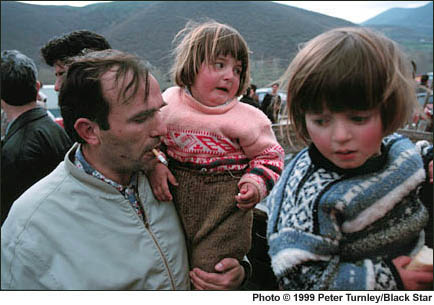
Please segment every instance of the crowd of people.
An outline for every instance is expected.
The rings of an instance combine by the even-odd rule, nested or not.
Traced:
[[[260,104],[250,77],[249,47],[243,37],[231,26],[211,20],[200,23],[190,22],[175,36],[174,61],[172,75],[175,86],[161,92],[158,82],[142,58],[112,48],[103,36],[86,30],[75,31],[52,39],[40,50],[45,62],[54,68],[64,129],[57,125],[37,103],[40,84],[34,61],[15,49],[1,52],[1,104],[7,118],[2,146],[1,203],[1,289],[12,290],[232,290],[249,289],[252,278],[263,272],[278,290],[424,290],[433,288],[433,264],[415,270],[406,268],[423,246],[432,247],[432,143],[414,143],[395,132],[408,121],[416,104],[415,86],[410,62],[392,40],[365,28],[340,28],[327,31],[306,43]],[[284,166],[285,154],[273,131],[282,102],[278,92],[280,86],[288,91],[287,110],[293,129],[307,145]],[[254,215],[259,202],[264,202],[268,265],[259,270],[248,258],[252,245]]]

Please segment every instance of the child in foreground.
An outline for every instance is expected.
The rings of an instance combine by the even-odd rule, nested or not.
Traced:
[[[406,122],[415,102],[415,94],[410,63],[391,40],[364,28],[342,28],[328,31],[309,41],[294,58],[285,75],[288,93],[288,114],[298,136],[311,144],[293,158],[267,200],[269,215],[267,234],[273,268],[281,289],[296,290],[364,290],[423,289],[432,288],[432,266],[418,271],[405,270],[411,255],[424,246],[423,230],[428,218],[427,211],[417,197],[418,186],[424,181],[426,174],[420,153],[410,140],[393,132]]]
[[[238,101],[236,97],[242,94],[248,86],[250,76],[249,69],[248,47],[241,35],[234,28],[212,21],[199,24],[190,23],[176,37],[183,37],[176,50],[173,72],[175,81],[178,86],[167,89],[162,95],[168,105],[160,110],[169,131],[163,141],[169,164],[169,168],[159,163],[149,175],[154,194],[161,201],[173,200],[185,230],[191,268],[198,267],[207,272],[214,272],[215,265],[223,258],[230,257],[242,260],[251,247],[252,208],[266,196],[278,179],[283,168],[283,150],[276,139],[269,120],[259,109]]]

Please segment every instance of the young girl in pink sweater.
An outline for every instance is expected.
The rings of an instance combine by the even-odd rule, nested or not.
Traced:
[[[212,21],[199,24],[189,23],[175,38],[183,38],[175,50],[175,63],[172,71],[177,87],[168,88],[162,95],[168,105],[161,110],[168,132],[163,141],[166,154],[169,160],[169,167],[159,163],[149,175],[154,194],[161,201],[173,200],[185,229],[191,268],[197,267],[208,272],[215,272],[215,266],[222,258],[231,257],[241,260],[249,250],[251,242],[252,208],[266,196],[278,179],[283,168],[284,151],[277,141],[271,127],[270,121],[260,110],[247,104],[238,102],[236,97],[241,95],[247,87],[250,79],[248,49],[246,42],[236,30],[229,26]]]

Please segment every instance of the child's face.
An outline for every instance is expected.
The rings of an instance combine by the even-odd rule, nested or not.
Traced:
[[[340,168],[345,169],[350,169],[359,167],[365,163],[368,159],[377,154],[380,153],[381,143],[383,136],[383,131],[380,111],[379,109],[364,111],[347,111],[336,113],[326,109],[320,114],[307,113],[305,116],[307,130],[312,141],[322,154],[326,158]]]
[[[201,103],[207,106],[216,106],[221,105],[234,98],[239,88],[240,80],[240,75],[242,71],[241,61],[236,61],[232,56],[229,55],[225,56],[220,56],[217,58],[215,63],[210,63],[208,66],[204,61],[197,75],[193,84],[190,89],[193,97]]]

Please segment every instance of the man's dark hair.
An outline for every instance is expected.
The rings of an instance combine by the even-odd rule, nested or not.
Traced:
[[[255,93],[257,89],[257,86],[254,84],[251,84],[250,87]]]
[[[86,118],[97,123],[101,129],[106,130],[110,128],[108,121],[108,117],[110,110],[110,102],[105,99],[102,89],[101,77],[110,70],[114,69],[116,70],[114,81],[116,85],[120,85],[122,89],[118,94],[118,100],[122,102],[127,102],[136,95],[141,81],[145,81],[145,101],[149,94],[149,71],[145,63],[135,56],[115,50],[105,50],[90,53],[73,59],[70,65],[59,94],[59,104],[64,122],[64,126],[66,131],[73,141],[84,143],[86,142],[79,136],[74,127],[76,120],[80,118]],[[132,76],[130,81],[124,85],[125,78],[130,75]]]
[[[245,96],[249,96],[252,90],[251,87],[249,87],[246,89]]]
[[[1,52],[1,99],[5,101],[7,104],[15,106],[21,106],[37,100],[37,80],[38,74],[36,66],[33,60],[20,52],[16,50],[6,50]]]
[[[79,55],[84,49],[88,49],[96,51],[110,49],[111,47],[107,40],[102,36],[93,32],[85,30],[78,30],[61,36],[57,36],[50,40],[46,45],[41,48],[41,54],[45,61],[49,66],[53,66],[58,61],[62,62],[71,57]]]

